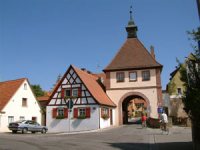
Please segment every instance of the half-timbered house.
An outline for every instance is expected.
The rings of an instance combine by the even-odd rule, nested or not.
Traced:
[[[94,75],[87,71],[83,69],[82,70],[71,65],[55,88],[49,100],[46,111],[47,119],[47,125],[49,129],[49,132],[69,132],[78,131],[93,130],[107,127],[113,124],[114,112],[115,105],[112,101],[106,94],[106,93],[103,89],[98,76]]]

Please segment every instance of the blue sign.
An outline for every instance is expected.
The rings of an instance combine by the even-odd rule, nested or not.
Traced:
[[[163,108],[162,107],[158,107],[157,109],[158,113],[162,113],[163,112]]]

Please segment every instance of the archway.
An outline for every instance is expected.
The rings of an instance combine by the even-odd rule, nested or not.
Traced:
[[[143,94],[138,92],[130,92],[122,96],[122,97],[119,102],[119,109],[122,109],[120,110],[119,111],[119,117],[120,124],[126,124],[139,123],[139,118],[141,117],[141,113],[144,112],[149,116],[148,107],[149,109],[149,101],[147,97]]]

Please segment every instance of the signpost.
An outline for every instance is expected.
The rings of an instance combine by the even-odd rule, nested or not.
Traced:
[[[71,112],[71,108],[72,109],[74,104],[72,98],[69,98],[69,99],[66,104],[69,110],[68,113],[69,111],[69,131],[70,133],[70,129],[71,123],[70,125],[71,114],[70,116]],[[65,100],[67,99],[66,97]]]

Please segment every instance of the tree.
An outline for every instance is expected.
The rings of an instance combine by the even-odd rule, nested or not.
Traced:
[[[34,93],[36,97],[44,96],[45,93],[40,86],[41,85],[31,85],[31,87],[33,91],[33,93]]]
[[[192,135],[193,139],[194,147],[195,150],[200,149],[200,54],[199,47],[197,46],[193,46],[194,50],[194,54],[193,52],[186,60],[185,64],[180,64],[181,69],[180,71],[181,75],[181,79],[185,84],[186,88],[186,92],[184,94],[183,101],[185,108],[184,108],[186,112],[190,118],[192,122]],[[193,40],[199,42],[200,38],[200,30],[195,31],[194,29],[191,33],[190,31],[189,33]]]
[[[53,88],[52,86],[51,90],[52,92],[55,87],[59,82],[62,78],[62,75],[60,73],[57,77],[55,84],[53,84]]]

